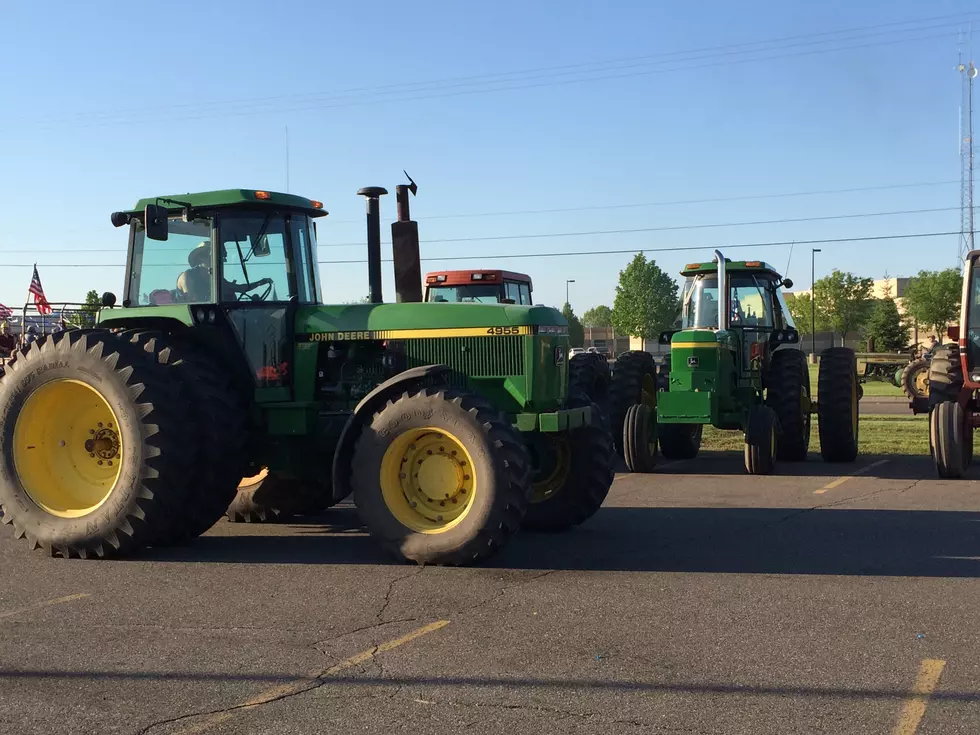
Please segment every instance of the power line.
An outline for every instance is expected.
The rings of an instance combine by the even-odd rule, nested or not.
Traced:
[[[563,85],[576,83],[609,80],[713,67],[717,65],[717,60],[705,63],[661,69],[647,69],[619,74],[610,74],[523,84],[511,84],[512,81],[527,82],[539,77],[483,83],[482,88],[445,91],[450,85],[442,85],[428,89],[406,90],[403,84],[390,92],[377,92],[374,99],[317,98],[304,96],[291,106],[266,107],[252,103],[232,104],[228,104],[207,112],[201,107],[201,113],[174,117],[146,116],[142,110],[138,111],[143,117],[127,119],[97,118],[98,113],[85,115],[79,123],[70,123],[75,127],[93,127],[158,122],[190,121],[218,117],[230,117],[347,107],[382,102],[399,102],[431,99]],[[843,45],[835,48],[813,49],[801,52],[744,58],[729,59],[726,64],[750,63],[879,46],[947,37],[955,34],[950,30],[943,33],[883,40],[862,44]],[[774,49],[756,49],[715,54],[713,58],[750,53],[763,53]],[[897,30],[890,33],[900,33],[944,27],[952,29],[954,24],[947,23],[936,26]],[[849,42],[860,37],[851,37],[796,45],[810,45],[814,43]],[[31,125],[57,125],[59,120],[30,120]],[[649,62],[644,65],[687,62],[698,59],[684,59],[677,61]],[[617,70],[613,68],[579,72],[581,74],[594,74]],[[402,96],[380,98],[381,94],[401,94]],[[507,86],[488,87],[487,84],[503,84]],[[431,90],[433,94],[417,94]],[[340,99],[331,104],[331,99]]]
[[[623,254],[646,252],[673,252],[700,251],[717,248],[735,249],[792,245],[825,244],[867,242],[939,237],[959,234],[958,230],[947,232],[932,232],[869,236],[845,237],[822,239],[799,239],[745,243],[720,243],[691,246],[648,247],[640,246],[622,249],[606,250],[520,253],[507,255],[490,253],[477,255],[457,256],[452,255],[421,258],[422,262],[441,261],[492,260],[511,259],[563,257]],[[38,264],[45,268],[76,268],[85,267],[108,268],[123,268],[126,264],[116,263],[88,263],[54,264]],[[363,264],[368,262],[365,258],[355,260],[317,260],[318,265],[347,264]],[[6,268],[23,267],[33,267],[33,263],[5,263]],[[156,264],[156,267],[169,266],[187,266],[183,262],[182,263]],[[381,262],[394,262],[389,257]]]
[[[944,207],[914,210],[901,210],[886,212],[861,213],[781,219],[668,226],[607,230],[576,231],[488,236],[427,239],[422,239],[422,244],[515,240],[583,236],[629,234],[731,227],[752,226],[878,217],[923,214],[952,211],[959,211],[960,207]],[[363,242],[319,244],[319,247],[340,247],[363,246]],[[390,241],[383,241],[383,244],[390,244]]]
[[[960,180],[912,183],[808,191],[707,198],[607,205],[592,205],[562,208],[517,210],[490,212],[435,215],[425,215],[425,221],[441,219],[489,217],[519,215],[565,213],[573,212],[687,205],[694,204],[742,201],[764,199],[787,198],[817,195],[849,193],[907,188],[921,188],[935,186],[958,184]],[[330,224],[353,223],[363,223],[362,218],[355,220],[333,220]]]
[[[421,244],[431,244],[553,238],[562,237],[631,234],[654,232],[679,231],[733,227],[755,226],[880,217],[927,214],[960,210],[959,206],[910,210],[899,210],[883,212],[859,213],[765,220],[662,226],[658,227],[603,230],[555,232],[508,235],[428,239],[421,240]],[[34,253],[96,252],[109,253],[120,253],[120,248],[70,248],[42,249],[1,249],[0,254],[29,252]],[[318,243],[319,248],[364,246],[365,242],[347,242],[345,243]],[[382,244],[391,245],[391,241],[382,241]]]
[[[106,116],[129,113],[154,114],[163,111],[180,109],[197,110],[212,108],[227,110],[232,107],[262,103],[277,103],[290,100],[337,99],[354,94],[383,93],[387,90],[404,91],[410,87],[432,87],[436,85],[441,89],[459,82],[477,82],[512,81],[508,77],[534,75],[595,67],[604,67],[642,61],[649,63],[673,57],[691,55],[702,58],[706,54],[733,50],[744,53],[755,47],[830,36],[838,36],[892,27],[887,33],[904,33],[959,24],[970,20],[976,13],[968,12],[889,22],[851,28],[779,37],[762,40],[650,54],[544,67],[529,68],[478,75],[460,76],[413,82],[404,82],[348,88],[311,94],[305,93],[219,100],[210,103],[192,102],[152,107],[123,108],[107,112],[79,112],[62,120],[69,121],[75,118],[89,119],[93,116]],[[821,43],[851,40],[855,37],[810,42]],[[924,25],[938,21],[947,21],[938,25]],[[47,122],[42,119],[24,122]],[[913,26],[910,28],[896,28],[896,26]],[[759,52],[771,49],[754,49]],[[601,68],[594,71],[605,71]]]
[[[937,232],[855,237],[826,239],[794,240],[731,244],[716,244],[693,246],[661,247],[637,247],[625,249],[611,250],[524,253],[507,255],[489,254],[466,256],[453,256],[420,258],[422,262],[431,261],[492,260],[600,255],[643,253],[650,252],[675,252],[698,251],[720,248],[727,250],[746,248],[817,244],[831,244],[939,237],[959,234],[957,230],[953,232]],[[366,264],[367,260],[355,260],[333,261],[317,260],[318,265],[331,264]],[[392,259],[383,259],[382,262],[393,262]]]

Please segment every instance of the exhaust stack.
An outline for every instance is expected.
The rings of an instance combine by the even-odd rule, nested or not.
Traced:
[[[718,287],[718,312],[719,330],[726,330],[728,326],[729,309],[728,302],[729,291],[727,286],[726,261],[721,251],[716,249],[714,252],[714,259],[718,265],[717,269]]]
[[[418,187],[408,174],[404,172],[411,184],[396,186],[397,220],[391,224],[396,302],[419,302],[423,301],[418,224],[410,218],[410,203],[409,194],[416,195]]]
[[[357,194],[366,197],[367,236],[368,275],[369,281],[369,296],[371,303],[383,303],[381,268],[380,201],[380,197],[389,193],[382,187],[365,187],[358,190]]]

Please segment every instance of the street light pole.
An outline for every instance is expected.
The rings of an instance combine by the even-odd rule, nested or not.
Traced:
[[[576,281],[573,279],[569,279],[567,280],[566,281],[566,304],[569,304],[569,285],[570,283],[574,283]]]
[[[815,360],[815,253],[821,252],[821,249],[813,248],[811,251],[811,335],[811,360]]]

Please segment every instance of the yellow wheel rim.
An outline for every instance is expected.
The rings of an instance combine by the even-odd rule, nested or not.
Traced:
[[[384,454],[380,475],[383,498],[388,509],[400,523],[416,532],[434,534],[446,532],[460,523],[471,509],[478,489],[471,455],[459,439],[443,429],[426,427],[412,430],[398,436]]]
[[[544,470],[541,475],[532,479],[530,503],[539,503],[549,499],[559,492],[566,482],[570,473],[571,461],[571,448],[565,436],[556,436],[549,434],[539,434],[535,436],[535,442],[541,442],[533,448],[538,454]]]
[[[114,489],[125,454],[116,416],[101,393],[87,384],[77,380],[59,379],[42,385],[30,394],[15,421],[13,441],[13,457],[18,476],[29,497],[41,508],[53,515],[64,518],[77,518],[93,512],[107,500]]]
[[[928,397],[929,393],[929,389],[928,370],[924,369],[920,369],[914,379],[914,386],[916,394],[921,397]]]

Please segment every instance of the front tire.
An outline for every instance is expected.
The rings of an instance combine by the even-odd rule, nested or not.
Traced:
[[[772,409],[764,405],[752,406],[749,412],[745,435],[744,462],[747,473],[755,475],[767,475],[773,472],[777,455],[776,414]]]
[[[658,425],[657,431],[660,450],[666,460],[685,460],[695,458],[699,452],[703,434],[703,424],[696,424],[663,423]]]
[[[929,416],[930,451],[940,478],[953,479],[961,478],[969,464],[969,460],[972,453],[972,422],[968,422],[968,416],[958,402],[945,401],[932,406]]]
[[[422,564],[470,565],[490,557],[519,530],[529,499],[528,456],[521,437],[495,408],[477,395],[454,390],[426,388],[387,402],[364,429],[356,443],[351,464],[354,502],[369,532],[391,555]]]
[[[625,461],[630,472],[639,473],[650,473],[654,471],[657,457],[657,435],[656,412],[643,404],[636,404],[628,409],[624,422],[624,433],[623,440]]]
[[[530,435],[533,471],[531,485],[531,498],[523,527],[532,531],[559,532],[580,524],[592,517],[599,509],[607,496],[614,478],[613,460],[614,454],[612,435],[603,423],[591,423],[566,433],[535,433]]]
[[[950,345],[937,348],[929,365],[929,389],[928,393],[930,406],[934,406],[946,401],[957,401],[962,390],[964,380],[958,345]]]
[[[569,396],[573,393],[583,393],[597,406],[604,415],[608,416],[610,408],[610,374],[608,361],[601,355],[594,353],[585,353],[572,356],[569,362]]]

